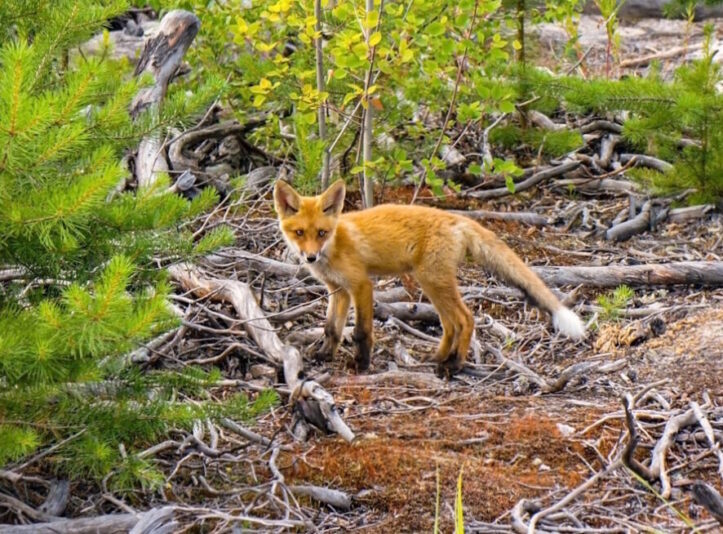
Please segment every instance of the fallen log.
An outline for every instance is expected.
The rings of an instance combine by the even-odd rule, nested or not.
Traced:
[[[534,271],[549,285],[584,285],[588,287],[616,287],[623,284],[632,286],[651,285],[677,285],[698,284],[710,286],[718,286],[723,285],[723,261],[686,261],[660,264],[632,265],[589,266],[543,267],[533,267]]]
[[[283,365],[285,381],[291,391],[291,404],[303,405],[304,410],[312,410],[315,414],[323,417],[324,430],[336,432],[348,442],[352,442],[355,436],[338,413],[332,396],[318,383],[303,378],[303,359],[298,349],[282,342],[259,306],[249,286],[239,281],[204,277],[196,266],[188,264],[171,265],[168,270],[171,278],[186,290],[192,292],[199,297],[206,297],[231,304],[241,320],[245,329],[263,352],[277,362]],[[314,422],[319,423],[316,416]]]
[[[191,12],[180,10],[172,10],[163,17],[156,35],[147,41],[135,71],[136,77],[148,72],[153,76],[154,84],[150,87],[141,89],[132,101],[130,115],[135,118],[146,111],[158,117],[160,106],[172,78],[179,68],[182,59],[200,29],[200,20]],[[142,139],[139,145],[135,163],[136,178],[139,186],[148,186],[155,182],[159,173],[163,173],[169,170],[163,151],[163,140],[157,132]]]
[[[448,212],[464,216],[476,220],[495,220],[512,221],[535,226],[545,226],[549,224],[548,219],[541,215],[529,212],[501,212],[482,210],[473,210],[469,211],[459,210],[447,210]]]
[[[56,521],[23,525],[0,525],[0,532],[6,534],[126,534],[140,521],[140,515],[126,513],[124,514],[112,514],[94,517],[71,519],[60,519]]]

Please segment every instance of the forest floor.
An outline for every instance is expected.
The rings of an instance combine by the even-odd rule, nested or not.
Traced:
[[[566,287],[563,296],[587,321],[590,334],[578,344],[554,335],[547,317],[474,265],[462,268],[459,283],[469,289],[464,297],[478,321],[478,352],[461,375],[445,382],[434,377],[433,366],[419,362],[434,351],[441,329],[436,320],[403,320],[375,319],[376,345],[370,370],[360,375],[349,369],[354,344],[347,338],[334,362],[323,366],[312,359],[326,307],[325,289],[303,275],[284,277],[238,260],[231,250],[225,267],[203,266],[207,275],[244,280],[252,286],[281,337],[306,353],[306,375],[320,381],[333,396],[341,415],[357,436],[353,444],[318,431],[302,444],[291,437],[292,416],[285,404],[259,420],[255,430],[274,440],[274,447],[249,446],[241,464],[206,459],[201,463],[207,478],[200,484],[193,476],[193,462],[176,471],[165,495],[168,501],[196,502],[220,510],[240,508],[272,518],[307,518],[319,531],[432,532],[437,515],[443,533],[452,531],[458,476],[462,477],[461,492],[466,530],[474,532],[524,532],[534,510],[553,505],[591,478],[589,488],[552,511],[538,524],[542,531],[611,532],[654,530],[667,532],[714,531],[718,525],[705,509],[693,502],[690,490],[694,481],[704,481],[721,491],[720,461],[699,426],[684,426],[664,451],[668,458],[660,479],[647,482],[619,463],[630,440],[621,398],[631,395],[640,436],[633,458],[651,465],[669,422],[699,406],[711,421],[719,443],[723,420],[723,289],[698,286],[635,286],[633,295],[616,306],[601,306],[598,297],[613,299],[614,288]],[[519,222],[487,220],[483,224],[496,232],[531,265],[625,265],[723,259],[723,216],[714,213],[681,222],[667,222],[621,243],[604,239],[604,232],[628,203],[627,193],[578,191],[549,181],[534,189],[495,200],[481,201],[451,195],[441,201],[424,188],[418,202],[447,209],[535,212],[552,223],[536,227]],[[623,61],[663,52],[686,43],[694,49],[663,59],[663,74],[700,51],[702,23],[651,20],[621,25]],[[254,389],[280,387],[280,368],[262,364],[243,348],[254,346],[245,338],[238,352],[219,358],[233,341],[195,331],[179,350],[181,354],[201,353],[221,368],[225,378],[240,380]],[[289,261],[266,196],[236,222],[238,249],[281,261]],[[261,495],[283,483],[289,486],[305,484],[339,489],[352,498],[351,510],[336,509],[286,491],[282,499]],[[606,43],[600,17],[583,16],[580,41],[589,70],[604,72]],[[425,302],[414,282],[386,279],[376,282],[376,293],[396,302]],[[543,24],[539,29],[540,54],[535,63],[555,60],[566,37],[561,30]],[[577,364],[583,365],[559,391],[542,393],[539,378],[549,383]],[[386,188],[376,201],[410,202],[413,188]],[[208,328],[224,326],[205,311],[191,314]],[[504,363],[499,354],[533,372],[519,372]],[[213,313],[232,313],[227,306],[205,303]],[[359,199],[350,194],[346,209],[359,209]],[[647,61],[628,68],[648,68]]]
[[[690,494],[696,482],[704,481],[721,492],[723,453],[709,442],[723,440],[723,288],[703,285],[650,285],[642,278],[627,298],[616,298],[615,285],[596,288],[595,283],[554,288],[588,323],[588,338],[576,343],[555,334],[548,317],[479,267],[467,264],[458,273],[465,300],[477,320],[475,348],[463,373],[441,381],[423,358],[434,352],[441,330],[436,317],[415,317],[415,304],[426,302],[412,280],[377,279],[374,291],[380,304],[398,303],[400,315],[378,313],[374,323],[376,342],[371,368],[360,375],[349,369],[354,344],[347,337],[333,363],[320,365],[313,357],[325,315],[327,290],[291,261],[280,238],[267,187],[259,195],[222,205],[198,225],[208,229],[225,222],[236,231],[237,244],[197,263],[203,274],[219,281],[240,281],[248,284],[280,339],[304,352],[304,376],[323,384],[356,437],[352,443],[315,429],[304,442],[291,434],[295,418],[279,360],[261,350],[252,332],[253,324],[211,293],[200,299],[192,296],[193,288],[178,288],[173,303],[185,319],[182,326],[148,350],[142,368],[199,365],[220,369],[220,380],[203,394],[222,399],[242,390],[251,396],[270,387],[280,392],[281,403],[248,427],[262,437],[230,425],[203,423],[141,453],[165,475],[160,492],[131,492],[121,497],[75,486],[69,507],[73,515],[113,513],[173,505],[177,527],[200,532],[294,531],[433,532],[436,516],[442,532],[452,532],[459,474],[465,527],[468,532],[525,532],[537,520],[538,532],[714,532],[720,525]],[[495,220],[483,220],[531,266],[631,266],[672,262],[723,261],[723,215],[716,208],[689,219],[665,220],[621,243],[604,237],[619,217],[647,200],[623,175],[626,168],[616,154],[606,167],[586,167],[621,126],[611,117],[563,117],[566,126],[577,129],[603,118],[618,129],[587,132],[574,187],[566,175],[543,180],[530,189],[487,201],[451,193],[440,200],[424,187],[416,203],[447,209],[536,214],[545,224]],[[669,51],[688,43],[693,49],[663,58],[663,75],[701,50],[702,23],[647,20],[620,24],[622,61]],[[605,72],[607,42],[601,17],[583,16],[580,28],[584,75]],[[558,28],[543,24],[538,29],[539,54],[530,61],[559,70],[566,34]],[[304,496],[304,485],[340,490],[351,500],[341,507]],[[411,185],[378,188],[376,201],[409,203],[414,193]],[[542,166],[537,150],[522,147],[519,161]],[[505,185],[492,177],[475,187],[477,191]],[[611,74],[620,75],[648,68],[649,60]],[[347,197],[346,210],[360,209],[358,193]],[[626,394],[632,409],[632,428],[622,404]],[[459,143],[461,153],[479,152],[478,146]],[[40,506],[44,496],[34,492],[26,499]],[[637,435],[637,447],[631,447],[631,432]],[[648,469],[635,473],[635,461]],[[467,138],[482,137],[470,129]],[[601,187],[610,178],[612,190]]]
[[[650,408],[662,413],[684,409],[691,400],[703,404],[706,391],[719,415],[723,399],[723,291],[691,287],[663,288],[640,287],[615,319],[598,312],[582,314],[593,325],[587,340],[577,344],[552,335],[547,319],[518,298],[472,297],[466,301],[478,318],[487,314],[514,334],[515,342],[502,343],[506,355],[547,377],[555,377],[572,363],[589,362],[608,364],[609,372],[580,374],[558,393],[541,395],[538,387],[519,374],[506,372],[488,358],[481,358],[478,376],[466,374],[425,387],[413,379],[391,375],[373,384],[359,380],[347,366],[352,357],[352,343],[345,343],[335,362],[322,369],[311,363],[309,373],[329,372],[334,378],[328,388],[358,438],[352,446],[335,437],[320,438],[281,454],[279,466],[289,482],[332,486],[358,496],[359,515],[349,516],[346,528],[366,526],[369,532],[431,531],[434,521],[438,470],[442,526],[446,532],[451,528],[457,477],[462,469],[465,522],[473,531],[476,523],[502,522],[520,498],[553,502],[595,473],[624,447],[621,396],[627,392],[634,394],[653,385]],[[570,229],[526,227],[517,223],[487,221],[486,226],[493,229],[532,265],[591,265],[651,263],[681,260],[720,260],[723,219],[711,215],[701,222],[669,225],[618,245],[603,241],[581,228]],[[623,472],[617,475],[633,488],[627,499],[619,494],[613,506],[602,501],[612,493],[618,494],[623,481],[608,481],[590,490],[582,500],[591,508],[623,509],[629,525],[653,527],[669,532],[688,528],[673,509],[692,515],[697,523],[709,517],[691,502],[686,490],[692,479],[707,479],[720,489],[714,457],[676,469],[671,508]],[[415,359],[434,351],[435,343],[404,333],[392,323],[375,322],[377,341],[371,369],[365,374],[372,376],[399,369],[432,375],[432,365],[405,366],[400,360],[398,343]],[[486,203],[483,208],[553,213],[560,199],[549,195]],[[499,285],[478,268],[467,266],[460,277],[461,285],[493,289]],[[322,325],[324,301],[315,310],[289,327],[291,331]],[[610,213],[610,202],[571,198],[563,204],[586,204],[594,214]],[[580,288],[574,299],[591,306],[606,290]],[[674,456],[686,464],[692,451],[684,436]],[[436,337],[442,332],[437,324],[411,322],[421,332]],[[483,329],[477,329],[480,342],[500,343]],[[383,279],[377,287],[385,292],[399,282]],[[276,415],[268,417],[269,426],[279,423]],[[655,395],[666,399],[662,406],[656,405]],[[412,289],[412,303],[420,295]]]
[[[690,498],[693,481],[706,481],[720,491],[719,461],[697,425],[682,427],[667,451],[671,487],[665,500],[659,482],[641,483],[619,460],[629,440],[621,399],[631,394],[642,437],[634,457],[647,465],[666,424],[698,403],[709,418],[719,441],[723,420],[723,290],[695,286],[635,287],[633,296],[609,310],[597,303],[601,295],[611,298],[614,288],[567,287],[562,295],[587,321],[591,333],[577,344],[554,334],[548,318],[475,265],[467,265],[459,271],[466,302],[476,316],[479,353],[470,357],[466,370],[449,381],[435,378],[433,365],[420,362],[434,351],[441,330],[437,320],[375,319],[376,344],[371,369],[359,375],[348,367],[353,358],[353,342],[346,338],[334,362],[319,364],[313,358],[326,307],[326,291],[300,269],[287,277],[247,264],[230,250],[221,253],[229,262],[201,267],[207,275],[249,282],[281,338],[306,352],[305,375],[321,382],[333,396],[341,415],[357,436],[352,445],[335,435],[313,432],[307,442],[295,442],[290,432],[294,419],[285,404],[260,419],[254,430],[273,440],[273,446],[246,447],[242,464],[219,457],[177,462],[164,495],[168,502],[195,503],[221,510],[251,505],[249,487],[269,488],[269,479],[286,486],[311,485],[341,490],[353,499],[351,510],[339,510],[299,496],[285,505],[323,531],[410,532],[432,531],[437,514],[443,533],[452,531],[457,478],[461,474],[465,526],[471,532],[513,532],[512,509],[525,499],[544,507],[553,504],[593,476],[600,479],[559,513],[539,523],[544,532],[596,527],[606,532],[657,529],[664,532],[713,531],[717,522]],[[716,213],[683,223],[670,222],[618,244],[600,235],[629,200],[624,195],[565,193],[553,181],[536,190],[486,202],[452,197],[440,200],[424,189],[417,202],[444,208],[484,209],[501,212],[535,212],[556,223],[539,227],[504,221],[484,221],[531,265],[626,265],[720,259],[723,254],[723,217]],[[282,390],[280,369],[259,358],[251,340],[217,333],[190,332],[176,349],[174,359],[207,358],[220,368],[224,376],[256,391],[269,386]],[[238,249],[280,261],[290,261],[267,200],[260,199],[241,219],[227,219],[238,228]],[[384,301],[416,303],[425,301],[411,280],[385,279],[376,282],[376,295]],[[191,305],[184,314],[195,328],[221,329],[229,307],[206,301],[203,310]],[[558,391],[542,393],[538,377],[550,383],[570,369],[578,369]],[[405,187],[388,189],[384,201],[409,202],[414,190]],[[506,365],[497,353],[525,367],[526,372]],[[350,194],[346,209],[358,209],[358,195]],[[278,517],[265,503],[256,509]],[[232,342],[242,345],[238,352],[227,351]],[[193,473],[206,473],[202,484]]]

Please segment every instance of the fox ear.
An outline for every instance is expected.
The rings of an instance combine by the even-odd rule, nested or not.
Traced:
[[[321,196],[321,203],[323,211],[326,215],[337,215],[342,212],[345,196],[345,184],[343,180],[339,179],[330,186]]]
[[[275,210],[279,215],[282,218],[295,214],[299,209],[299,195],[289,184],[282,180],[277,180],[275,184],[273,197],[274,197]]]

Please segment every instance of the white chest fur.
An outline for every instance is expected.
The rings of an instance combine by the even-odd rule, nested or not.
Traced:
[[[348,280],[338,271],[332,268],[329,264],[327,258],[322,257],[314,263],[308,265],[309,268],[314,277],[327,284],[348,288],[349,284]]]

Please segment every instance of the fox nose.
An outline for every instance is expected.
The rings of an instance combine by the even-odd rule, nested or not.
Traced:
[[[309,263],[312,263],[316,261],[317,257],[316,255],[312,254],[311,255],[307,255],[307,257],[306,258]]]

